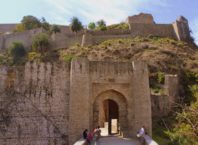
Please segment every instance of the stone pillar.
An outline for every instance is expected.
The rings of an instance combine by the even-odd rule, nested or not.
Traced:
[[[178,95],[178,87],[179,83],[178,76],[176,75],[165,75],[165,93],[168,97],[169,107],[170,110],[172,106],[175,102],[176,102],[178,98],[177,99]]]
[[[129,133],[135,135],[136,135],[136,133],[143,125],[146,127],[146,131],[147,131],[149,135],[152,135],[152,123],[151,104],[150,92],[149,83],[149,75],[148,68],[146,64],[147,63],[137,61],[132,63],[133,70],[132,79],[132,97],[134,98],[132,104],[133,102],[133,108],[134,116],[129,123],[133,123],[133,124],[129,126],[133,126],[133,132]]]
[[[69,145],[72,145],[76,141],[82,137],[82,133],[84,130],[85,129],[89,129],[90,123],[89,118],[90,102],[90,98],[89,91],[90,93],[89,76],[89,63],[88,59],[84,58],[77,58],[79,59],[72,60],[71,65],[70,85],[70,91],[69,110]]]

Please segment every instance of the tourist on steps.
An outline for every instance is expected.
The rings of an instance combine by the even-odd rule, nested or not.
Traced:
[[[101,135],[101,131],[100,126],[97,126],[94,130],[94,135],[96,138],[97,141],[99,139]]]
[[[94,132],[92,132],[90,131],[87,136],[86,142],[87,140],[87,145],[91,145],[91,142],[93,138]]]
[[[137,133],[137,137],[138,137],[141,144],[144,145],[145,143],[145,138],[144,140],[145,132],[145,126],[142,126],[138,132]]]
[[[87,139],[88,131],[88,129],[85,129],[83,133],[83,139]]]

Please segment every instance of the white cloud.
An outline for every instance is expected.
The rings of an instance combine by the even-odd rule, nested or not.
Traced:
[[[58,23],[64,24],[68,24],[69,22],[69,18],[76,16],[82,19],[84,23],[87,23],[93,21],[97,21],[101,19],[104,19],[107,23],[108,24],[117,23],[126,19],[127,16],[135,14],[139,12],[139,10],[138,9],[142,7],[149,8],[149,6],[157,5],[161,7],[163,7],[167,6],[167,0],[116,0],[43,0],[48,4],[49,4],[51,8],[50,11],[50,16]],[[62,22],[63,18],[65,21],[65,23]],[[58,16],[56,17],[53,16]]]

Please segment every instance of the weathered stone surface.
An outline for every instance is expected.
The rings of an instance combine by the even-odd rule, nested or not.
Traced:
[[[91,130],[98,125],[104,123],[103,117],[104,115],[103,111],[104,109],[102,104],[106,100],[113,100],[117,105],[119,109],[118,112],[119,128],[122,135],[126,137],[131,137],[136,135],[136,131],[143,125],[145,125],[150,135],[151,133],[152,124],[151,121],[152,117],[151,112],[151,103],[147,65],[142,62],[112,62],[108,61],[104,62],[100,61],[90,61],[85,58],[80,58],[68,63],[62,64],[40,63],[28,63],[24,66],[20,67],[13,67],[1,66],[0,69],[0,145],[71,145],[81,137],[82,133],[86,128]],[[170,96],[176,96],[172,88],[176,88],[177,84],[176,78],[172,80],[170,76],[166,83],[167,87],[167,91]]]
[[[155,24],[153,17],[151,14],[141,13],[140,14],[132,16],[130,16],[127,18],[127,22],[130,23],[136,23],[151,24]]]

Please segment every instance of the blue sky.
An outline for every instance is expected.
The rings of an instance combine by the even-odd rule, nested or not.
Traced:
[[[21,20],[24,15],[33,15],[39,18],[45,17],[47,21],[51,23],[62,24],[66,25],[69,24],[70,20],[73,16],[77,16],[83,23],[85,25],[92,21],[96,21],[100,19],[104,19],[108,24],[117,23],[125,20],[127,16],[137,14],[141,12],[144,12],[153,14],[154,18],[157,23],[170,23],[174,21],[181,15],[185,16],[189,21],[190,27],[193,31],[193,35],[198,43],[198,0],[3,0],[1,1],[0,18],[0,23],[17,23]]]

